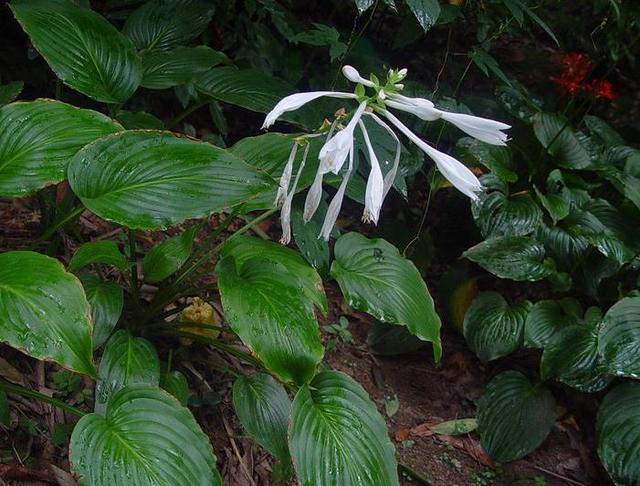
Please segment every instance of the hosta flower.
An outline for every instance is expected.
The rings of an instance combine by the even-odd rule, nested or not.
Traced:
[[[344,66],[342,71],[347,79],[358,84],[355,93],[323,91],[296,94],[283,98],[266,117],[263,127],[268,128],[284,113],[295,110],[307,103],[324,96],[357,100],[359,105],[352,113],[346,126],[338,126],[338,120],[334,121],[329,130],[304,136],[296,140],[281,176],[275,201],[275,205],[281,205],[282,243],[288,243],[291,237],[290,218],[292,200],[309,150],[308,141],[293,184],[290,189],[290,183],[299,143],[307,138],[327,135],[319,154],[318,170],[305,200],[303,216],[305,222],[310,221],[321,202],[323,177],[329,172],[338,175],[343,172],[342,180],[329,205],[319,236],[328,240],[339,213],[345,191],[353,170],[355,131],[359,127],[367,152],[370,168],[366,186],[363,221],[377,223],[384,200],[395,180],[398,170],[402,147],[394,127],[428,155],[445,178],[457,189],[472,199],[476,199],[482,187],[478,179],[469,168],[451,156],[436,149],[420,138],[389,110],[392,109],[410,113],[426,121],[444,120],[454,125],[469,135],[481,141],[495,145],[505,145],[508,139],[505,131],[510,125],[489,119],[471,115],[441,110],[429,99],[406,97],[399,92],[405,87],[401,82],[407,75],[407,69],[390,70],[384,85],[373,75],[367,80],[352,66]],[[363,117],[368,117],[383,128],[396,141],[396,153],[391,168],[384,175],[366,126],[362,121]],[[366,96],[365,88],[376,90],[374,95]],[[347,169],[342,171],[347,157],[349,161]]]

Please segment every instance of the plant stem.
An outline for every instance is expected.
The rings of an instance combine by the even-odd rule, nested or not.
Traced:
[[[207,100],[205,101],[201,101],[194,104],[188,107],[182,112],[172,119],[166,124],[166,129],[170,130],[176,126],[181,121],[197,110],[206,105],[211,101]]]
[[[67,404],[60,400],[48,396],[21,386],[12,384],[4,380],[0,380],[0,390],[25,397],[32,398],[57,407],[69,413],[78,417],[82,417],[86,414],[82,410]]]
[[[182,331],[178,331],[176,336],[202,342],[222,351],[232,355],[263,371],[264,367],[260,361],[251,355],[239,350],[232,346],[223,342],[216,338],[216,339],[200,335]]]
[[[85,210],[85,206],[79,206],[73,210],[65,216],[52,225],[28,248],[30,249],[34,249],[41,243],[45,241],[55,233],[61,228],[71,221],[77,217]]]

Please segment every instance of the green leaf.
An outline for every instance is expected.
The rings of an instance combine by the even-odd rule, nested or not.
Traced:
[[[614,375],[625,376],[636,379],[640,378],[640,361],[638,357],[640,350],[640,297],[628,297],[620,300],[606,312],[600,327],[598,339],[598,349],[602,362],[603,369]]]
[[[156,50],[145,53],[142,59],[144,73],[141,85],[146,88],[153,89],[165,89],[186,83],[196,76],[221,63],[229,62],[227,56],[206,46],[180,47],[167,51]]]
[[[167,278],[181,268],[190,257],[197,228],[193,227],[184,232],[180,235],[169,238],[153,247],[143,258],[142,265],[145,280],[151,282],[159,282]]]
[[[311,383],[300,388],[293,401],[289,431],[289,445],[299,483],[303,485],[353,484],[389,486],[398,484],[397,469],[393,445],[389,439],[385,422],[363,388],[347,375],[333,371],[325,371],[318,374]]]
[[[478,425],[477,419],[473,418],[468,418],[464,419],[459,419],[442,422],[436,425],[429,427],[429,430],[437,434],[442,435],[453,436],[467,434],[477,429]]]
[[[80,109],[61,102],[50,100],[37,100],[30,102],[16,102],[0,108],[0,196],[13,197],[29,195],[46,186],[60,182],[64,179],[68,160],[84,146],[102,136],[122,130],[121,126],[104,115],[91,110]]]
[[[79,477],[79,483],[95,486],[111,486],[116,484],[145,486],[202,485],[220,486],[222,483],[208,437],[202,432],[190,411],[179,404],[177,400],[158,388],[142,386],[133,386],[125,388],[114,394],[108,405],[104,416],[94,413],[84,416],[76,425],[72,434],[70,448],[70,459],[74,473]]]
[[[107,264],[113,266],[122,272],[128,270],[130,264],[119,249],[117,244],[113,241],[107,240],[100,240],[100,241],[84,243],[77,249],[70,261],[68,267],[69,271],[75,273],[85,267],[94,264]]]
[[[513,183],[518,180],[517,174],[512,170],[513,164],[510,151],[507,147],[491,145],[480,141],[471,137],[462,137],[456,144],[456,150],[463,159],[484,165],[486,167],[502,181]]]
[[[139,50],[167,49],[186,44],[205,30],[213,15],[214,5],[208,2],[200,0],[152,0],[147,2],[132,13],[128,18],[123,28],[123,32],[130,38]]]
[[[252,376],[242,376],[237,378],[233,386],[233,404],[237,415],[244,429],[251,437],[280,461],[284,463],[290,463],[290,456],[287,441],[287,430],[289,422],[291,403],[284,387],[268,374],[262,373],[257,373]]]
[[[292,37],[290,40],[295,43],[300,42],[314,46],[325,46],[329,47],[329,53],[332,62],[345,53],[347,49],[347,45],[340,41],[340,33],[333,27],[318,23],[313,23],[315,29],[301,32]]]
[[[121,34],[104,18],[90,9],[78,7],[72,2],[64,0],[13,0],[10,5],[15,17],[29,36],[33,45],[42,55],[59,78],[68,86],[98,101],[109,103],[121,103],[128,99],[137,89],[142,79],[142,66],[131,42]]]
[[[374,4],[374,0],[354,0],[354,2],[358,10],[358,13],[361,14],[367,10]]]
[[[478,430],[483,448],[498,464],[521,458],[533,451],[543,442],[550,432],[555,420],[555,401],[551,393],[543,386],[533,386],[525,376],[515,371],[506,371],[496,376],[490,381],[484,394],[478,402]]]
[[[624,144],[624,141],[620,134],[603,120],[596,116],[588,115],[583,118],[585,124],[593,136],[594,135],[599,141],[599,142],[608,147],[612,147]]]
[[[640,383],[628,382],[617,386],[606,395],[599,409],[596,424],[597,446],[598,454],[606,470],[617,485],[636,485],[640,483],[640,463],[638,459],[640,452]]]
[[[485,362],[505,356],[519,349],[523,343],[524,322],[531,307],[531,302],[525,301],[510,306],[501,295],[495,292],[481,292],[474,300],[464,316],[464,336],[471,349],[481,361]]]
[[[527,193],[521,193],[511,196],[506,195],[499,191],[484,192],[472,207],[474,219],[485,238],[504,236],[524,236],[533,232],[542,221],[542,211],[532,198]]]
[[[589,154],[578,138],[566,119],[562,115],[549,113],[537,113],[533,119],[533,126],[535,134],[542,145],[546,148],[548,153],[552,156],[555,163],[561,167],[571,169],[583,169],[587,167],[591,164]]]
[[[70,185],[86,207],[104,219],[134,228],[145,229],[160,229],[180,223],[187,219],[205,217],[216,211],[247,201],[273,185],[271,178],[258,172],[230,153],[212,145],[176,136],[170,132],[150,131],[128,131],[100,139],[81,150],[70,162],[68,172]]]
[[[179,401],[181,405],[186,406],[189,398],[189,388],[187,380],[184,374],[177,370],[173,370],[163,375],[161,379],[160,386],[172,395]]]
[[[115,282],[104,282],[96,275],[88,273],[84,273],[79,276],[91,308],[91,314],[93,325],[93,330],[92,341],[94,350],[106,342],[118,321],[122,313],[124,305],[124,292],[121,286]]]
[[[440,15],[441,9],[438,0],[405,0],[407,5],[414,15],[420,24],[425,33],[437,22]]]
[[[54,361],[66,368],[94,377],[96,373],[92,358],[90,308],[80,282],[74,275],[67,273],[57,260],[38,253],[26,251],[13,251],[0,254],[0,341],[4,341],[35,358]]]
[[[324,352],[320,339],[319,327],[314,316],[313,305],[299,277],[289,272],[285,264],[263,257],[250,258],[241,263],[229,256],[222,259],[217,266],[218,284],[225,315],[231,327],[258,358],[264,363],[265,367],[283,381],[301,384],[311,380]]]
[[[554,224],[567,217],[570,211],[569,203],[559,194],[548,193],[546,195],[541,192],[534,185],[534,189],[539,200],[542,205],[551,217]]]
[[[24,85],[23,81],[14,81],[4,85],[0,85],[0,106],[2,106],[12,102],[19,96],[23,89]]]
[[[142,111],[134,111],[121,110],[116,113],[116,118],[127,130],[148,129],[160,130],[164,129],[164,122],[152,114]]]
[[[367,337],[367,344],[372,353],[383,356],[392,356],[410,353],[416,351],[425,346],[425,342],[410,333],[406,327],[386,324],[382,322],[376,321],[369,331]]]
[[[134,337],[127,330],[119,330],[107,342],[99,367],[95,395],[95,412],[104,413],[112,396],[119,390],[130,385],[146,385],[158,387],[160,379],[160,365],[155,347],[147,339]]]
[[[306,261],[322,275],[328,275],[330,267],[330,252],[328,243],[322,238],[317,237],[320,233],[327,208],[327,205],[322,199],[320,205],[311,220],[305,223],[303,216],[303,204],[297,204],[295,200],[291,215],[292,234],[295,242]]]
[[[550,275],[553,269],[545,258],[545,251],[543,246],[532,238],[521,236],[506,236],[486,240],[465,251],[463,256],[479,265],[497,277],[519,281],[535,281],[540,280]]]
[[[547,300],[540,301],[534,304],[527,315],[524,330],[524,345],[533,348],[543,348],[564,328],[577,324],[579,321],[579,315],[581,311],[579,303],[574,299],[567,298],[559,301]]]
[[[489,71],[493,74],[511,88],[512,84],[508,77],[500,67],[497,61],[486,51],[480,47],[474,47],[468,54],[469,57],[486,76],[489,76]]]
[[[255,257],[259,257],[277,262],[285,267],[288,273],[297,278],[307,298],[326,316],[328,310],[328,306],[321,278],[313,268],[308,265],[298,253],[278,243],[245,236],[240,236],[226,242],[220,252],[221,257],[232,256],[235,260],[238,267],[242,267],[246,261]]]
[[[439,362],[442,353],[439,332],[441,323],[426,285],[415,265],[410,261],[402,257],[395,247],[382,239],[369,239],[357,233],[347,233],[339,238],[335,246],[335,259],[331,268],[331,274],[338,282],[348,304],[356,310],[369,313],[381,321],[404,326],[413,334],[423,340],[432,342],[435,362]]]

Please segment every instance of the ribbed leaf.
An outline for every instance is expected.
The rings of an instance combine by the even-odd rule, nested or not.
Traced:
[[[218,64],[228,61],[227,56],[206,46],[180,47],[167,51],[156,50],[145,53],[142,60],[144,71],[143,79],[141,85],[146,88],[153,89],[165,89],[186,83],[199,74]]]
[[[583,169],[590,165],[590,159],[589,154],[578,138],[566,119],[562,116],[558,114],[546,113],[539,113],[534,116],[534,131],[541,144],[546,148],[548,153],[552,156],[554,161],[558,166],[570,169]]]
[[[177,400],[158,388],[142,386],[125,387],[114,395],[108,405],[104,416],[94,413],[85,416],[76,424],[71,438],[70,457],[72,468],[82,484],[97,486],[128,485],[145,486],[205,485],[220,486],[222,482],[216,467],[216,460],[207,437],[200,429],[190,411],[179,404]]]
[[[23,81],[14,81],[7,84],[0,85],[0,106],[2,106],[12,102],[19,96],[23,89],[24,85]]]
[[[492,238],[484,241],[465,251],[463,256],[476,263],[497,277],[519,281],[535,281],[540,280],[550,275],[554,269],[545,258],[545,251],[543,245],[531,238],[522,236],[505,236],[507,237]]]
[[[424,31],[427,32],[437,21],[440,15],[441,10],[438,0],[405,0],[406,4],[412,12]]]
[[[331,257],[328,242],[317,236],[320,234],[323,222],[326,215],[327,205],[325,201],[321,200],[320,204],[315,214],[309,221],[305,223],[303,215],[303,204],[301,198],[295,202],[291,215],[292,234],[295,242],[300,252],[309,264],[318,271],[321,275],[325,276],[329,273]],[[336,229],[333,236],[339,236],[339,231]]]
[[[640,455],[640,383],[628,382],[617,386],[606,395],[599,409],[596,425],[596,430],[598,446],[598,454],[606,470],[617,485],[640,485],[640,463],[638,459]]]
[[[542,220],[542,211],[532,198],[527,194],[522,193],[514,196],[508,196],[498,191],[494,191],[482,195],[477,203],[472,206],[474,218],[484,237],[515,236],[523,236],[534,232]]]
[[[622,299],[609,309],[604,318],[600,327],[598,342],[598,351],[601,357],[603,368],[611,374],[636,378],[640,378],[640,336],[640,297],[628,297]]]
[[[191,228],[180,235],[169,238],[153,247],[143,258],[142,265],[145,280],[152,282],[158,282],[163,280],[171,275],[181,268],[189,258],[192,250],[193,242],[196,232],[196,228]]]
[[[559,301],[547,300],[540,301],[534,304],[530,310],[526,318],[524,332],[524,345],[528,347],[537,348],[544,348],[563,328],[579,323],[580,306],[578,302],[573,299],[564,299]]]
[[[478,432],[481,438],[481,444],[485,451],[497,462],[502,463],[521,458],[536,449],[547,437],[555,421],[555,400],[548,390],[540,386],[534,387],[524,375],[515,371],[506,371],[493,378],[478,403]]]
[[[552,219],[554,224],[563,219],[570,213],[569,203],[559,194],[551,193],[544,194],[541,192],[534,186],[536,194],[540,202]]]
[[[65,178],[66,168],[69,159],[85,145],[105,135],[122,130],[121,126],[104,115],[95,111],[80,109],[61,102],[42,99],[30,102],[17,102],[0,108],[0,196],[12,197],[28,195],[48,185],[60,182]]]
[[[508,147],[491,145],[470,137],[462,137],[456,144],[456,150],[462,158],[485,166],[502,181],[514,183],[518,180],[517,174],[511,170],[513,165],[510,151]]]
[[[389,486],[398,484],[398,479],[393,446],[389,439],[385,422],[363,388],[344,373],[332,371],[326,371],[318,374],[311,383],[300,388],[293,401],[289,435],[289,446],[300,485],[327,485],[332,484]]]
[[[121,103],[128,99],[137,89],[142,79],[142,66],[131,42],[121,34],[104,18],[90,9],[78,7],[75,3],[64,0],[14,0],[9,4],[16,18],[30,37],[34,46],[42,55],[59,78],[70,87],[98,101],[109,103]]]
[[[156,350],[152,344],[145,339],[133,337],[127,330],[120,330],[113,335],[107,343],[99,367],[95,395],[95,412],[103,414],[111,397],[119,390],[130,385],[141,385],[158,386],[160,379],[160,366]]]
[[[162,376],[160,386],[172,395],[179,401],[181,405],[186,406],[189,398],[189,389],[188,382],[184,374],[177,370],[173,370]]]
[[[495,292],[481,292],[475,299],[465,314],[464,323],[464,336],[471,349],[481,361],[486,362],[509,354],[520,348],[523,343],[523,334],[525,320],[532,304],[527,301],[521,302],[510,306],[501,295]]]
[[[357,233],[347,233],[339,238],[335,246],[335,259],[331,268],[331,274],[338,282],[348,304],[357,310],[369,313],[381,321],[404,326],[413,334],[423,340],[432,342],[435,361],[439,361],[442,353],[439,332],[441,323],[426,285],[415,265],[403,257],[394,246],[382,239],[369,239]]]
[[[545,248],[558,264],[565,268],[571,268],[574,262],[578,261],[585,257],[591,250],[588,240],[584,237],[570,232],[561,226],[563,222],[558,225],[548,227],[544,222],[537,228],[536,238],[543,243]]]
[[[116,114],[116,118],[127,130],[148,129],[160,130],[164,129],[164,122],[152,114],[142,111],[134,111],[121,110]]]
[[[96,274],[84,273],[79,276],[81,281],[91,308],[91,314],[93,325],[93,333],[92,337],[93,349],[96,349],[106,342],[118,321],[122,313],[124,302],[124,292],[122,287],[116,282],[106,282],[101,280]]]
[[[290,456],[287,441],[287,430],[289,422],[291,403],[284,387],[268,374],[258,373],[252,376],[242,376],[236,379],[233,386],[233,404],[237,415],[245,431],[280,461],[287,464],[290,460]]]
[[[130,265],[126,258],[119,249],[117,244],[113,241],[105,240],[100,241],[84,243],[77,249],[70,261],[68,267],[69,271],[75,273],[79,270],[89,265],[96,264],[107,264],[115,267],[122,272],[126,271]]]
[[[168,49],[185,44],[202,33],[212,18],[214,7],[212,3],[201,0],[150,0],[133,12],[128,18],[123,28],[123,32],[130,38],[138,49]]]
[[[178,137],[169,132],[151,131],[128,131],[100,139],[81,150],[70,162],[68,173],[71,187],[87,207],[101,217],[133,228],[148,229],[159,229],[180,223],[186,219],[204,217],[216,211],[250,200],[261,192],[270,188],[274,182],[267,176],[260,173],[226,151],[209,144]]]
[[[226,317],[232,328],[259,359],[264,363],[265,367],[283,381],[301,384],[310,381],[314,374],[317,364],[321,361],[324,350],[320,340],[319,328],[313,312],[313,303],[307,295],[299,277],[289,272],[283,263],[263,257],[253,257],[241,263],[234,260],[233,256],[228,256],[220,261],[217,266],[218,284]]]
[[[384,356],[394,356],[413,352],[425,346],[426,343],[410,333],[406,327],[391,325],[377,321],[370,329],[367,336],[367,344],[372,353]]]
[[[95,369],[92,359],[90,308],[79,280],[71,274],[66,272],[63,267],[57,260],[37,253],[26,251],[13,251],[0,254],[0,340],[36,358],[54,361],[69,369],[95,377]]]

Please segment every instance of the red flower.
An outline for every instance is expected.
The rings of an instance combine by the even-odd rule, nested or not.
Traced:
[[[591,92],[599,99],[606,101],[614,101],[619,95],[613,91],[613,87],[611,82],[607,80],[598,80],[591,83],[585,87],[585,91]]]
[[[549,78],[560,87],[563,92],[574,95],[580,92],[591,93],[597,98],[606,101],[614,101],[618,96],[613,90],[612,84],[607,80],[595,80],[588,83],[585,80],[592,66],[592,62],[586,55],[579,53],[569,53],[563,55],[560,60],[562,70],[559,76]]]

